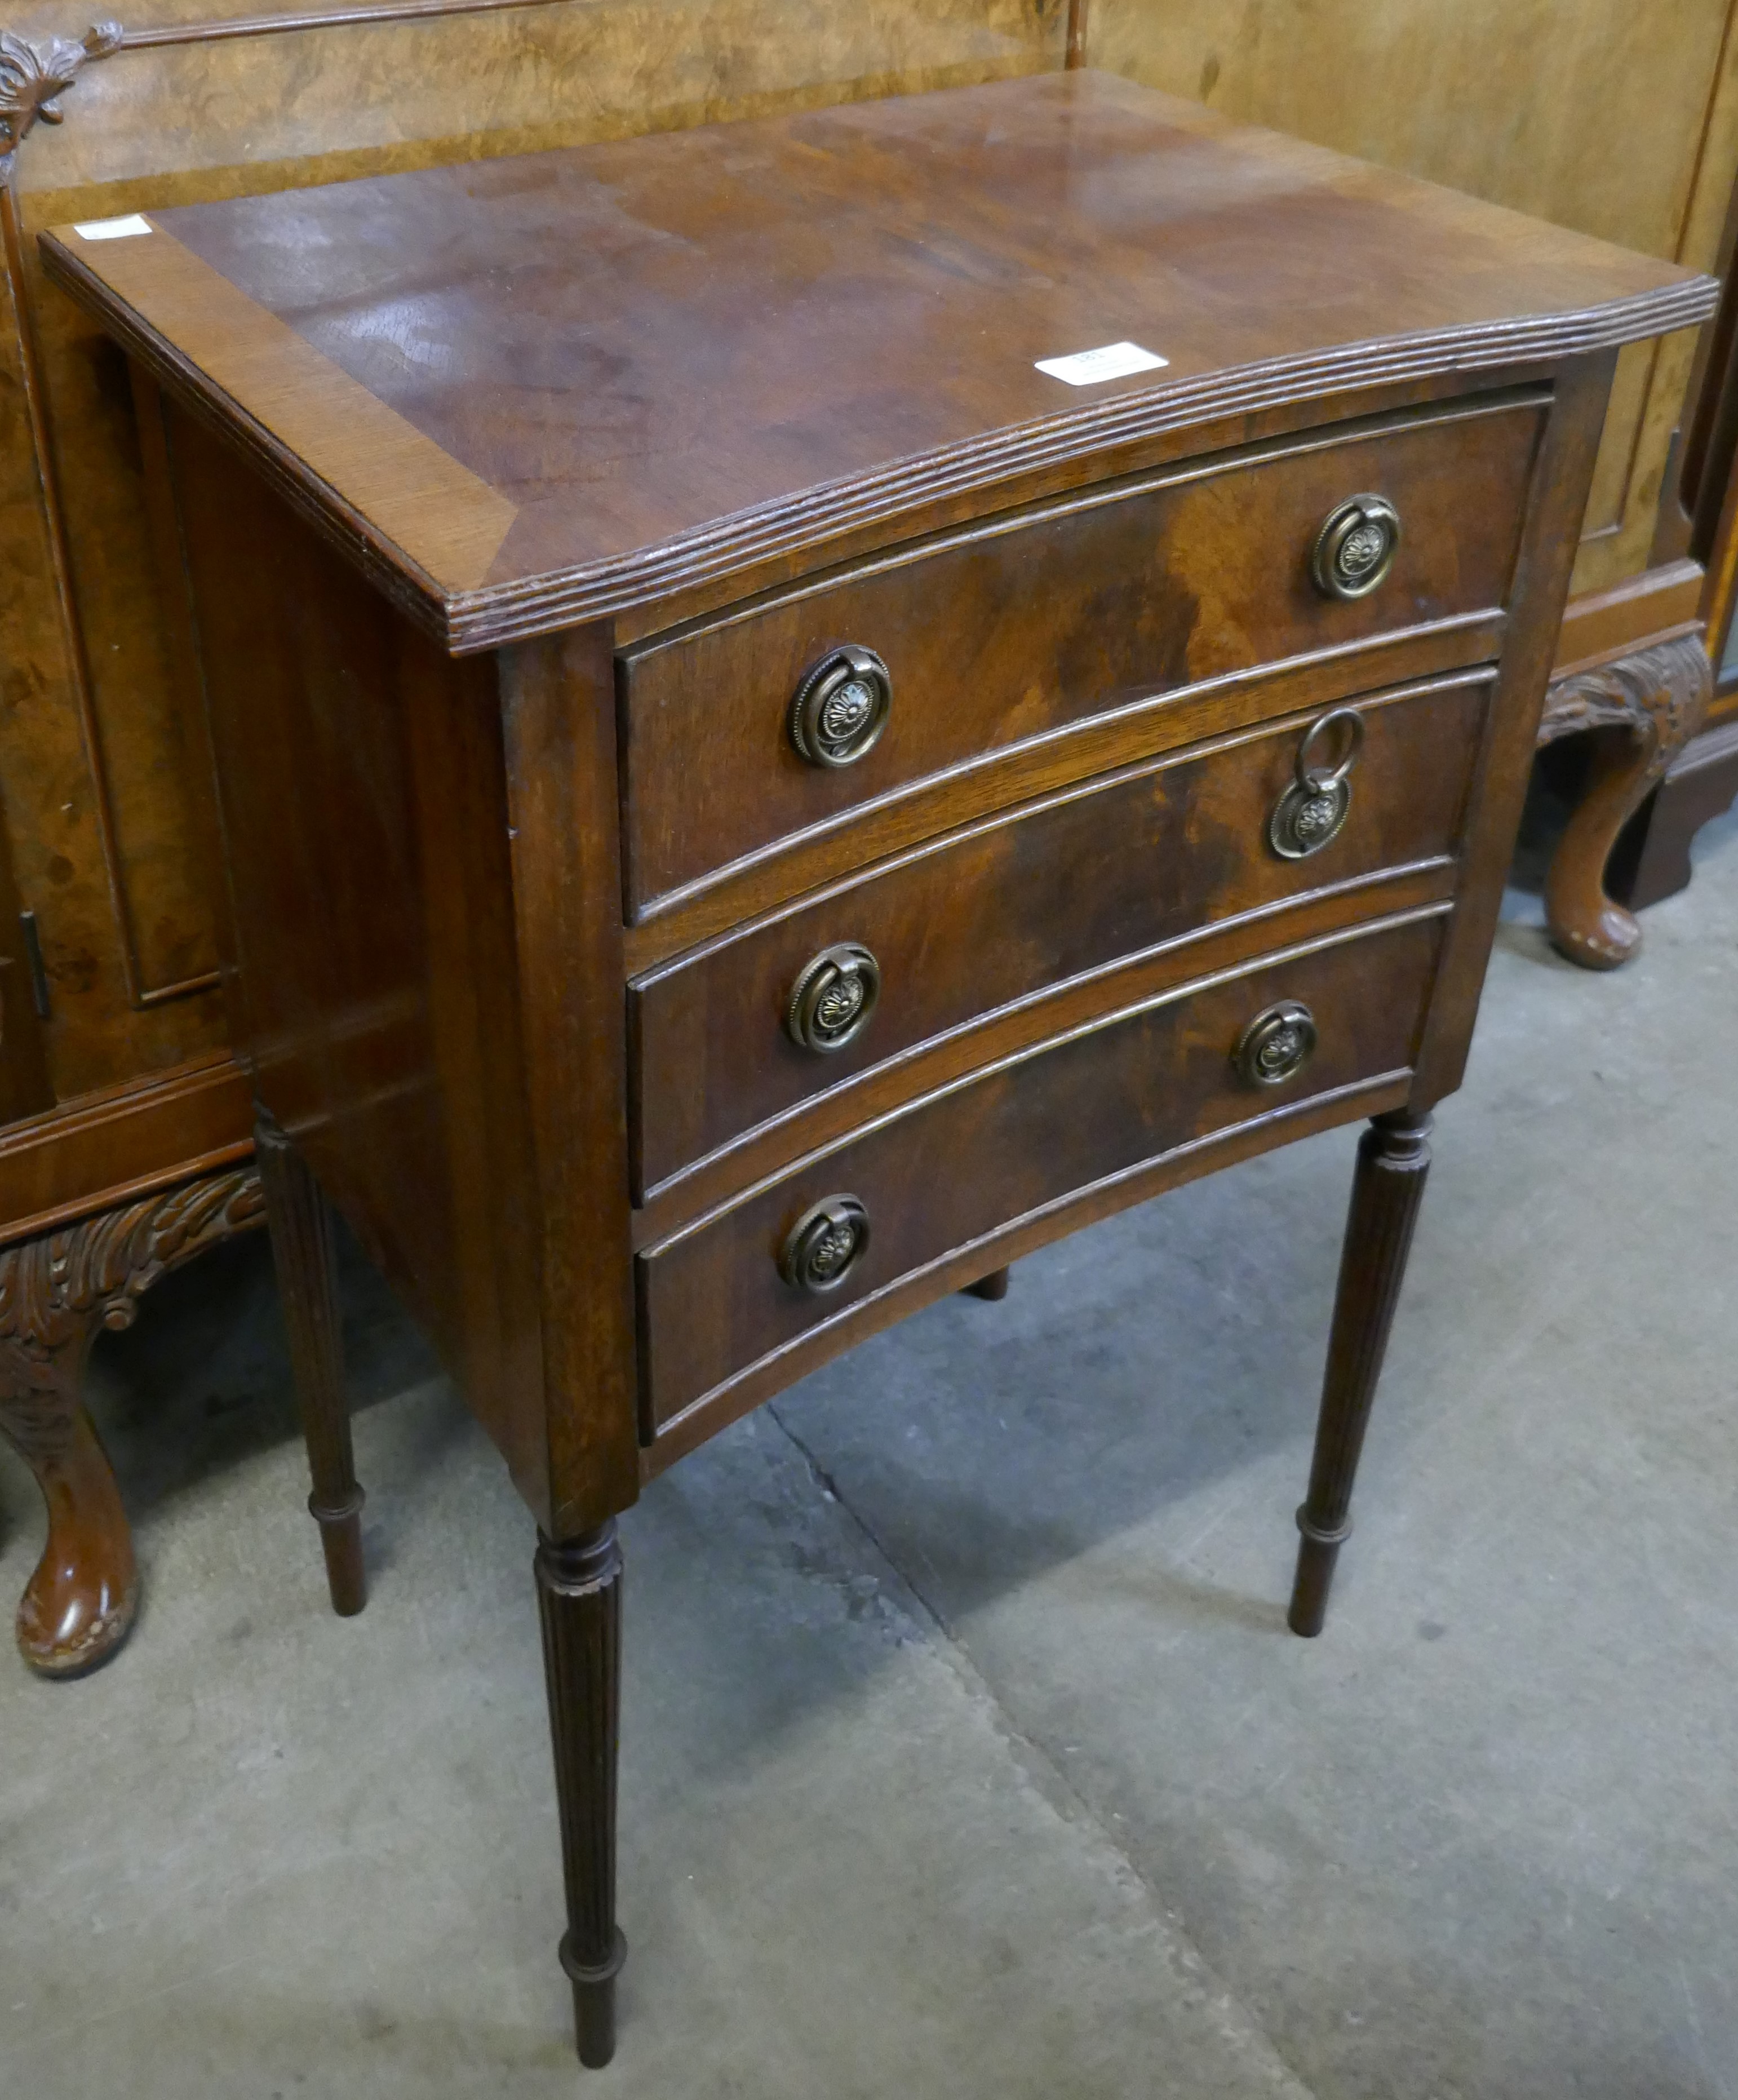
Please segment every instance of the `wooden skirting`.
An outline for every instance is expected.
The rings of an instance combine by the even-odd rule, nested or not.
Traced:
[[[253,1114],[250,1083],[239,1065],[227,1055],[78,1099],[0,1132],[0,1245],[29,1238],[246,1158],[251,1153]]]

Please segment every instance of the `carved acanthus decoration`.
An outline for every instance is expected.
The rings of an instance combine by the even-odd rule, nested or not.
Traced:
[[[1638,951],[1642,933],[1634,915],[1609,896],[1603,887],[1605,866],[1622,828],[1702,725],[1712,693],[1712,670],[1701,635],[1696,633],[1669,639],[1617,660],[1568,676],[1550,687],[1537,740],[1542,745],[1571,734],[1617,727],[1629,732],[1628,743],[1600,754],[1552,860],[1546,886],[1546,920],[1557,946],[1569,959],[1592,969],[1617,968]]]
[[[33,1466],[51,1465],[63,1454],[71,1439],[84,1357],[98,1328],[125,1329],[135,1319],[139,1299],[161,1276],[214,1244],[263,1221],[263,1206],[258,1173],[250,1166],[147,1198],[48,1235],[0,1250],[0,1427]]]
[[[1710,665],[1700,636],[1693,633],[1664,642],[1614,662],[1568,676],[1550,687],[1537,741],[1542,745],[1565,735],[1603,727],[1621,727],[1653,745],[1649,785],[1699,728],[1710,695]]]
[[[108,20],[93,25],[78,42],[55,37],[42,46],[33,45],[11,31],[0,30],[0,183],[10,181],[16,149],[37,121],[56,125],[64,120],[58,98],[72,86],[86,62],[107,56],[120,47],[124,33],[120,24]]]

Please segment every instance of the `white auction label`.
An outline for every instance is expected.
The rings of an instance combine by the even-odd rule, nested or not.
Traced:
[[[1036,361],[1036,368],[1073,386],[1087,386],[1167,366],[1168,360],[1131,342],[1124,341],[1064,356]]]
[[[151,233],[153,230],[150,223],[142,214],[135,214],[91,222],[75,223],[73,230],[83,240],[91,241],[134,237]]]

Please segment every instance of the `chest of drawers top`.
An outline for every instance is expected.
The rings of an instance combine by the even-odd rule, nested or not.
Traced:
[[[1709,285],[1687,273],[1092,73],[1077,73],[151,213],[148,235],[91,239],[68,227],[43,241],[48,272],[91,306],[159,379],[246,447],[282,491],[448,649],[468,652],[609,614],[627,638],[921,533],[1194,451],[1283,413],[1467,374],[1521,373],[1700,319]],[[1041,361],[1131,342],[1164,364],[1079,387],[1038,368]]]

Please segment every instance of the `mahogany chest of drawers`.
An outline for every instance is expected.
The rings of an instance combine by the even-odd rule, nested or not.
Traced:
[[[1428,1110],[1461,1077],[1617,346],[1703,315],[1707,281],[1085,73],[686,134],[177,210],[46,236],[46,265],[126,346],[161,491],[164,596],[202,673],[226,840],[236,1017],[260,1102],[262,1154],[336,1603],[358,1608],[363,1585],[321,1206],[329,1195],[432,1330],[535,1514],[581,2058],[611,2049],[620,1511],[659,1468],[823,1360],[949,1290],[995,1290],[1011,1259],[1104,1213],[1271,1145],[1365,1117],[1291,1622],[1317,1632],[1427,1158]]]

